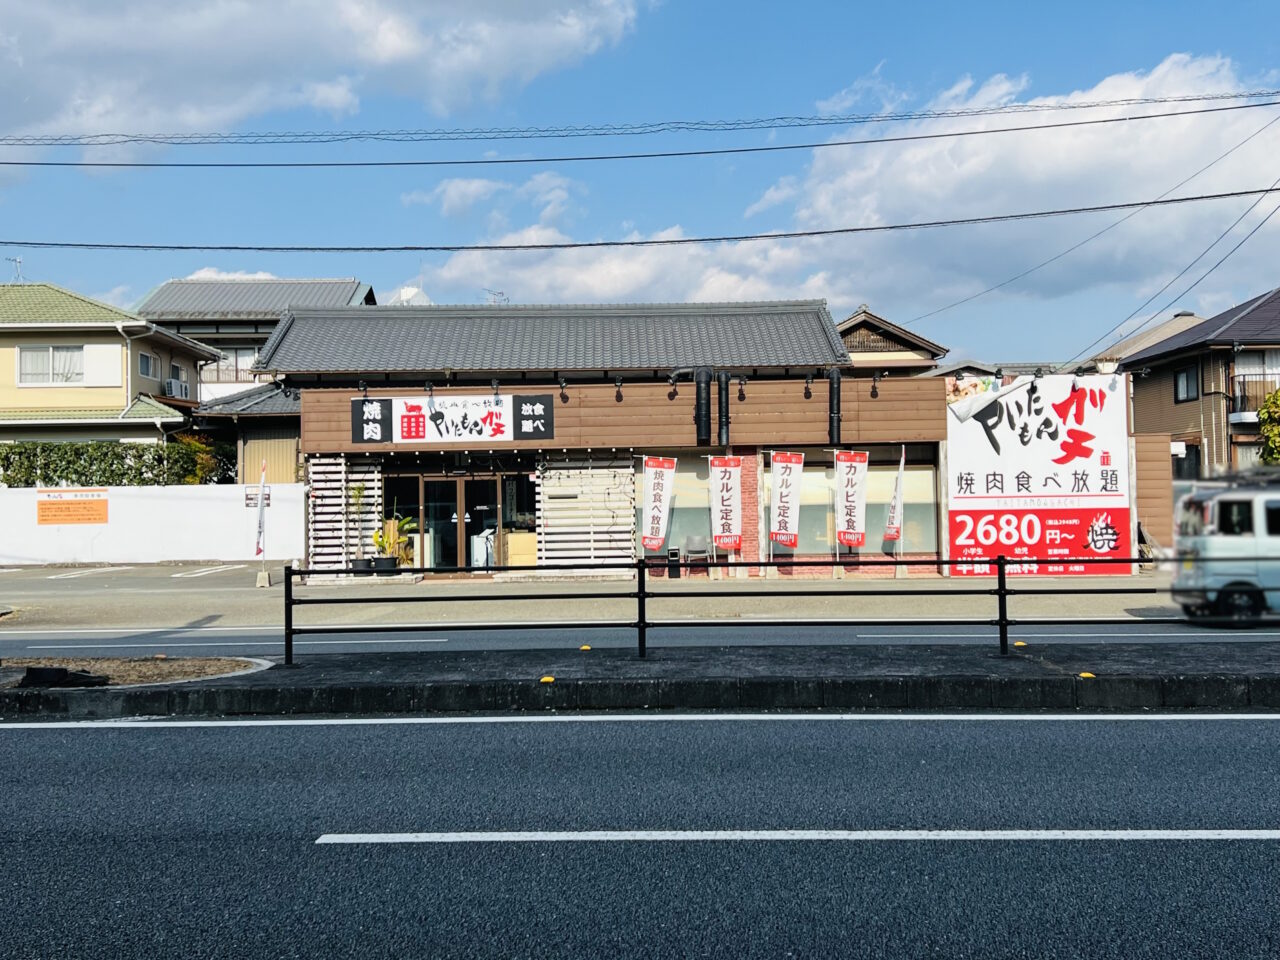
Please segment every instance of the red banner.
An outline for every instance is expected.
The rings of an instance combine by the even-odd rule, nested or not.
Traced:
[[[1067,559],[1131,556],[1129,508],[1099,506],[1092,508],[1006,510],[952,510],[949,514],[949,528],[953,559],[961,562],[951,567],[953,575],[990,575],[996,572],[995,558],[1002,553],[1008,558],[1007,573],[1049,575],[1072,574],[1112,575],[1129,572],[1128,565],[1104,564],[1083,562],[1063,563]]]

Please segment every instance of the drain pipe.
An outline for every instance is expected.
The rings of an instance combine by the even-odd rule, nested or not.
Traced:
[[[118,418],[123,419],[134,399],[132,389],[132,359],[131,344],[133,340],[139,339],[147,334],[145,332],[136,336],[132,337],[125,333],[122,322],[115,322],[116,331],[121,335],[125,342],[126,402]]]
[[[712,367],[697,367],[694,374],[695,382],[695,410],[694,415],[696,430],[696,445],[702,447],[711,446],[710,400],[711,382],[713,375]]]
[[[730,412],[729,401],[730,373],[726,370],[719,370],[716,375],[718,390],[718,445],[723,448],[727,448],[730,443]]]
[[[829,442],[832,447],[839,447],[841,443],[841,372],[839,368],[833,367],[826,370],[829,383]]]

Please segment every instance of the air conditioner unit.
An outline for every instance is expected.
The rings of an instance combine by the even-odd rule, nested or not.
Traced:
[[[180,380],[172,379],[167,379],[164,384],[164,391],[166,396],[183,399],[189,399],[189,387],[188,383]]]

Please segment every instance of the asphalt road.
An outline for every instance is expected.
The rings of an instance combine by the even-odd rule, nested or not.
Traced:
[[[314,724],[102,725],[40,730],[0,725],[0,850],[8,867],[0,876],[0,955],[8,958],[255,957],[1040,957],[1273,957],[1280,953],[1280,719],[1140,718],[650,718],[549,718]],[[814,840],[717,833],[713,840],[665,839],[673,831],[796,831],[894,831],[887,837]],[[322,836],[429,833],[435,843],[316,843]],[[1198,839],[1190,830],[1267,830],[1266,839]],[[657,838],[586,840],[581,831],[657,831]],[[996,834],[998,830],[1121,832],[1105,834]],[[915,831],[976,830],[962,841]],[[495,840],[494,831],[523,831],[539,839]],[[1136,839],[1131,830],[1162,830],[1164,839]]]

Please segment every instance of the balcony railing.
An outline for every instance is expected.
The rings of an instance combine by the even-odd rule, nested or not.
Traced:
[[[1280,375],[1272,374],[1247,374],[1235,376],[1232,380],[1231,398],[1232,402],[1231,413],[1256,413],[1266,398],[1280,389]]]

